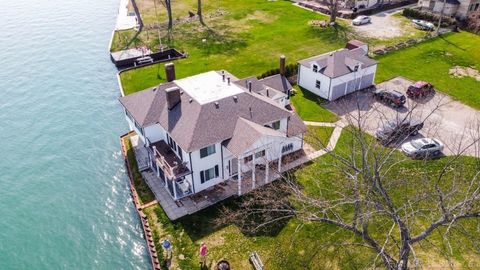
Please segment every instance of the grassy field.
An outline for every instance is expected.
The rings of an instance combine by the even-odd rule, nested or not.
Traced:
[[[449,75],[449,69],[457,65],[467,67],[472,66],[480,71],[480,36],[466,32],[461,33],[453,33],[404,49],[382,56],[376,57],[379,62],[376,78],[376,83],[381,82],[396,76],[403,76],[413,80],[425,80],[430,82],[439,90],[466,104],[480,110],[480,82],[470,77],[457,78]]]
[[[248,199],[248,195],[241,198],[233,198],[175,222],[170,222],[159,205],[145,210],[157,241],[168,238],[172,241],[174,248],[172,266],[184,269],[198,268],[197,250],[201,242],[205,242],[209,248],[208,261],[210,265],[221,259],[227,259],[234,269],[250,269],[248,258],[249,252],[258,251],[267,269],[365,269],[370,267],[375,255],[370,249],[360,246],[361,240],[348,233],[339,230],[329,225],[313,223],[305,223],[295,219],[279,222],[259,232],[243,231],[234,219],[226,223],[220,222],[223,207],[235,209],[241,199]],[[480,235],[477,222],[462,222],[462,229],[452,229],[449,234],[455,241],[448,243],[442,240],[445,229],[437,231],[429,237],[427,241],[415,246],[415,251],[426,270],[436,267],[440,269],[449,268],[449,263],[443,255],[452,254],[452,269],[476,269],[480,268],[478,248],[474,239],[479,239]],[[318,187],[327,189],[335,187],[331,181],[340,177],[325,166],[332,163],[331,156],[323,156],[310,165],[293,172],[292,176],[312,195],[318,194]],[[434,176],[449,159],[445,158],[426,163],[419,161],[406,160],[390,173],[409,177],[412,189],[402,189],[392,193],[396,200],[405,200],[409,194],[426,184],[419,184],[417,175],[423,172],[426,166]],[[350,134],[342,132],[336,151],[340,153],[348,152],[347,147],[352,139]],[[380,219],[370,233],[383,234],[390,229],[391,223]],[[469,165],[469,173],[475,172],[479,167],[478,161],[472,158],[464,158],[459,161]],[[266,187],[270,189],[275,189],[277,182]],[[162,250],[159,245],[156,250]],[[477,249],[477,253],[471,251]]]
[[[170,43],[177,49],[186,51],[190,55],[187,59],[176,61],[177,78],[212,70],[226,69],[238,77],[244,77],[252,75],[259,75],[266,71],[277,67],[279,55],[285,54],[287,58],[287,63],[294,63],[299,59],[344,47],[346,43],[353,35],[348,28],[342,25],[336,28],[316,28],[309,25],[310,20],[326,20],[326,16],[309,11],[293,6],[290,1],[245,0],[241,1],[233,0],[214,1],[218,9],[225,11],[223,16],[205,19],[208,27],[203,27],[197,22],[176,25],[174,29],[174,40]],[[121,73],[121,80],[126,94],[147,88],[163,81],[164,77],[163,63]],[[146,41],[145,32],[138,37],[138,44],[146,43],[154,47],[158,39],[154,37],[155,32],[149,31],[149,41]],[[211,6],[212,0],[206,0],[204,14],[215,12]],[[184,14],[186,10],[191,10],[196,6],[192,3],[192,8],[180,8],[183,12],[173,11],[177,14]],[[125,38],[115,37],[114,42]],[[167,35],[163,28],[161,36]],[[119,44],[114,44],[115,49],[120,48]],[[128,31],[123,33],[127,35]]]
[[[291,101],[295,109],[298,114],[304,121],[323,122],[334,122],[338,120],[338,118],[335,114],[328,110],[322,107],[321,104],[326,101],[322,99],[316,95],[298,86],[294,86],[295,94],[291,97]]]
[[[326,147],[333,132],[334,128],[334,127],[311,126],[310,126],[307,126],[307,132],[305,135],[305,142],[311,146],[316,150],[318,150],[322,149]]]

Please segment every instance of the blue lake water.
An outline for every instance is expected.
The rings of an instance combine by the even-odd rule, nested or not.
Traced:
[[[149,264],[138,218],[130,198],[118,138],[127,128],[117,101],[119,95],[114,66],[109,62],[108,45],[118,9],[119,0],[85,0],[81,1],[53,0],[1,0],[0,31],[0,164],[0,269],[147,269]]]

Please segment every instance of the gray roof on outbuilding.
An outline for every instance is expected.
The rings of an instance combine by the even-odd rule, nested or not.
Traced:
[[[308,68],[312,68],[312,65],[317,64],[319,72],[323,74],[328,77],[333,78],[345,75],[353,72],[355,65],[358,63],[362,64],[362,68],[364,68],[376,65],[377,63],[376,61],[368,57],[365,52],[362,48],[357,48],[352,50],[342,49],[328,53],[301,60],[298,63]]]

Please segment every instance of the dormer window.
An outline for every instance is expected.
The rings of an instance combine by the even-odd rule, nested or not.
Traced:
[[[275,131],[276,130],[280,129],[280,121],[277,121],[272,123],[272,127]]]
[[[318,66],[317,65],[313,65],[313,72],[316,72],[317,74],[318,70]]]

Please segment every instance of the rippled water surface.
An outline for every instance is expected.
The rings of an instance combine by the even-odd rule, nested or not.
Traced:
[[[115,75],[116,71],[108,58],[108,44],[117,13],[119,0],[85,0],[81,1],[53,0],[0,0],[1,13],[0,20],[0,145],[0,269],[148,269],[148,261],[137,215],[130,198],[119,146],[118,136],[127,131],[117,100],[119,93]]]

